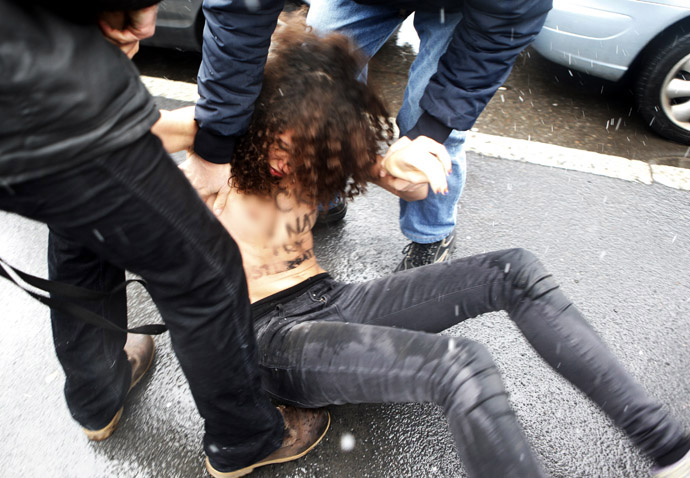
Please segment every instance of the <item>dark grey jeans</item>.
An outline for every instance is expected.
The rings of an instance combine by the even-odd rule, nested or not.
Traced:
[[[405,271],[378,280],[357,284],[343,284],[328,277],[315,282],[299,295],[283,299],[273,296],[253,305],[264,388],[279,400],[310,408],[331,404],[397,402],[433,402],[443,407],[464,464],[470,476],[532,477],[544,475],[517,423],[492,358],[482,345],[466,339],[435,334],[464,320],[491,311],[505,310],[533,347],[553,368],[595,401],[644,453],[655,459],[670,452],[686,440],[680,425],[628,375],[535,257],[524,249],[509,249]]]

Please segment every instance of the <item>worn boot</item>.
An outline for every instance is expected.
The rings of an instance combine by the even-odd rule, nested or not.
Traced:
[[[255,468],[267,465],[282,463],[295,460],[305,455],[319,443],[325,435],[330,425],[330,416],[328,412],[322,409],[304,409],[288,406],[279,406],[278,408],[282,415],[285,423],[285,431],[282,446],[262,460],[241,469],[223,472],[216,469],[212,466],[208,458],[206,460],[207,471],[215,478],[235,478],[244,476],[252,472]]]
[[[149,369],[153,361],[155,346],[152,338],[148,335],[134,334],[128,334],[124,350],[126,354],[132,370],[132,376],[130,390],[139,383],[142,378]],[[109,423],[105,427],[98,430],[89,430],[83,427],[83,430],[89,440],[96,441],[101,441],[106,439],[111,436],[116,429],[123,413],[123,407],[121,407]]]

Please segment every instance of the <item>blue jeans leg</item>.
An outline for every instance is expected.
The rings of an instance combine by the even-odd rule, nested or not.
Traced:
[[[456,206],[460,198],[465,182],[466,160],[464,149],[465,132],[454,130],[444,144],[451,157],[453,167],[452,174],[447,178],[449,193],[445,195],[432,193],[424,200],[412,202],[400,200],[400,225],[402,233],[410,240],[420,243],[430,243],[438,241],[448,236],[455,226]],[[442,17],[436,12],[415,12],[414,25],[420,39],[419,51],[410,69],[409,78],[402,106],[398,115],[397,121],[401,134],[405,134],[415,125],[422,113],[419,103],[430,79],[436,71],[439,59],[445,53],[454,31],[462,17],[462,13],[446,14]]]
[[[357,3],[352,0],[312,0],[307,17],[307,22],[318,34],[324,34],[335,31],[343,33],[353,39],[368,58],[373,57],[406,17],[400,14],[400,10],[392,7],[363,5]]]
[[[401,15],[399,10],[391,7],[361,5],[351,0],[313,0],[306,21],[318,32],[340,31],[352,37],[368,57],[374,56],[405,18],[406,14]],[[456,206],[465,183],[466,160],[463,148],[466,133],[454,130],[444,144],[449,152],[453,163],[453,173],[448,177],[449,195],[430,195],[427,199],[410,203],[400,200],[400,226],[404,235],[415,242],[429,243],[444,239],[455,227]],[[396,120],[403,135],[414,126],[422,113],[419,103],[430,78],[435,73],[439,59],[447,48],[455,28],[462,17],[461,13],[447,14],[442,18],[438,13],[415,12],[414,26],[420,38],[420,50],[411,67],[403,104]],[[361,76],[366,79],[366,68]]]
[[[361,5],[351,0],[312,0],[307,17],[307,22],[318,34],[326,34],[330,32],[337,31],[344,33],[354,40],[367,58],[373,57],[401,23],[406,15],[401,15],[399,10],[391,7]],[[342,199],[336,198],[326,206],[319,204],[319,211],[327,210],[332,211]],[[365,64],[358,79],[363,82],[367,81],[368,68]]]

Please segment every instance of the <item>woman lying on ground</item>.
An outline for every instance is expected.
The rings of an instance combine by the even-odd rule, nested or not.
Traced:
[[[320,39],[298,27],[285,27],[277,34],[266,69],[264,86],[248,133],[236,151],[232,165],[230,197],[220,219],[241,249],[249,288],[265,389],[279,401],[307,408],[349,403],[434,402],[443,408],[467,473],[473,477],[536,477],[545,475],[517,422],[495,364],[484,346],[464,338],[437,334],[465,320],[488,312],[505,310],[540,356],[598,405],[656,465],[656,477],[690,477],[690,441],[680,425],[622,367],[533,254],[521,249],[502,250],[410,270],[362,283],[348,284],[332,279],[315,260],[311,228],[317,215],[317,206],[338,194],[350,197],[364,191],[365,182],[373,181],[408,198],[423,197],[429,189],[442,193],[449,163],[442,150],[419,159],[419,165],[402,164],[395,150],[377,159],[377,143],[390,138],[391,129],[384,106],[366,85],[355,81],[359,65],[345,36],[334,35]],[[157,130],[171,149],[190,145],[195,132],[190,109],[165,114]],[[219,470],[207,461],[208,471],[215,477],[236,476]],[[411,149],[425,138],[399,145]]]

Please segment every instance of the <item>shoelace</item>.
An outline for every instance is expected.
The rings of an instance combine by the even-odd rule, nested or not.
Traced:
[[[433,257],[435,252],[433,247],[437,243],[429,244],[419,244],[414,242],[410,242],[403,248],[402,252],[411,263],[415,267],[429,263]]]

